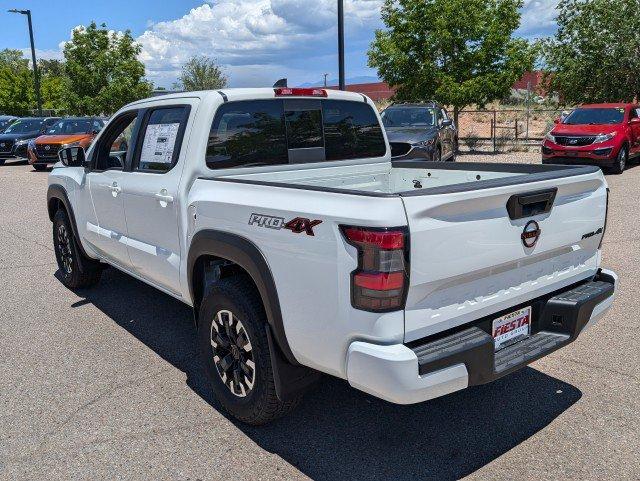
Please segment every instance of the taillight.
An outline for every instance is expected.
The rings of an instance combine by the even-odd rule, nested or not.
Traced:
[[[327,93],[326,90],[317,88],[292,88],[284,87],[274,89],[276,96],[302,96],[323,97],[327,97]]]
[[[397,310],[404,307],[408,283],[408,241],[406,228],[373,228],[342,226],[342,231],[348,243],[357,248],[358,252],[358,266],[351,276],[351,295],[353,307],[363,310],[381,312]]]

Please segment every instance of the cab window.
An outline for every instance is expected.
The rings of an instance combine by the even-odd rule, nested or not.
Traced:
[[[206,165],[212,169],[305,163],[376,157],[384,156],[386,149],[382,129],[373,108],[365,102],[324,99],[267,99],[260,100],[229,102],[219,106],[211,127],[206,154]]]
[[[134,170],[155,173],[163,173],[171,170],[178,160],[190,107],[183,105],[181,106],[158,107],[147,111],[139,135],[134,164]]]
[[[98,171],[111,170],[124,170],[127,161],[127,157],[137,122],[138,118],[138,110],[122,114],[112,122],[103,134],[95,148],[93,162],[92,170]]]

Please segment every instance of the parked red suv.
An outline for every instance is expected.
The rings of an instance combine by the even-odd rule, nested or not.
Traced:
[[[556,125],[546,136],[542,145],[542,164],[591,164],[610,169],[614,173],[619,174],[623,172],[629,159],[640,155],[640,105],[626,103],[586,104],[574,110],[561,120],[556,120]]]

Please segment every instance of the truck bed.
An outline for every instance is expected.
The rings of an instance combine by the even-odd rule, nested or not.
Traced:
[[[193,230],[202,225],[216,225],[216,229],[237,232],[264,248],[264,253],[277,284],[287,285],[287,298],[281,301],[284,326],[297,359],[307,366],[345,377],[343,353],[351,341],[364,339],[373,343],[410,342],[428,338],[510,309],[593,277],[598,270],[599,246],[605,227],[607,188],[603,174],[595,167],[541,165],[399,161],[321,167],[292,165],[262,167],[203,175],[191,186],[189,203],[199,212]],[[404,311],[387,313],[379,318],[351,308],[348,281],[357,264],[357,251],[345,241],[339,226],[345,225],[378,228],[407,227],[409,236],[408,289]],[[294,219],[321,220],[312,237],[277,228],[265,228],[250,222],[254,213],[286,221]],[[542,232],[533,249],[523,244],[522,234],[533,220]],[[340,345],[341,349],[329,352],[323,343],[308,342],[317,338]],[[511,210],[513,199],[528,209]],[[306,301],[311,295],[317,308],[309,310]],[[537,197],[548,194],[548,205]]]
[[[571,166],[528,164],[503,164],[464,162],[453,163],[420,161],[396,161],[391,163],[379,163],[326,167],[305,168],[297,165],[295,170],[286,169],[246,174],[232,173],[217,177],[218,180],[285,187],[376,196],[401,196],[442,194],[529,183],[598,172],[599,168],[591,166]]]

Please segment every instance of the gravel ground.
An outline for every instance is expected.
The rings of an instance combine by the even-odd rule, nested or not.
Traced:
[[[57,279],[49,223],[45,210],[46,174],[34,172],[29,167],[11,162],[0,168],[0,278],[3,286],[0,315],[0,480],[106,479],[157,479],[184,480],[237,479],[398,480],[463,478],[500,480],[527,479],[640,479],[640,380],[637,367],[640,363],[638,282],[640,268],[637,206],[640,200],[640,168],[632,168],[620,176],[607,176],[611,189],[610,214],[604,246],[603,264],[619,273],[621,280],[620,294],[608,316],[572,345],[502,380],[414,406],[395,406],[353,390],[343,381],[325,378],[293,415],[263,428],[247,428],[227,418],[213,398],[194,350],[195,336],[188,307],[115,270],[108,270],[97,289],[75,293],[65,289]],[[515,153],[483,156],[463,155],[458,160],[538,162],[539,154]]]

